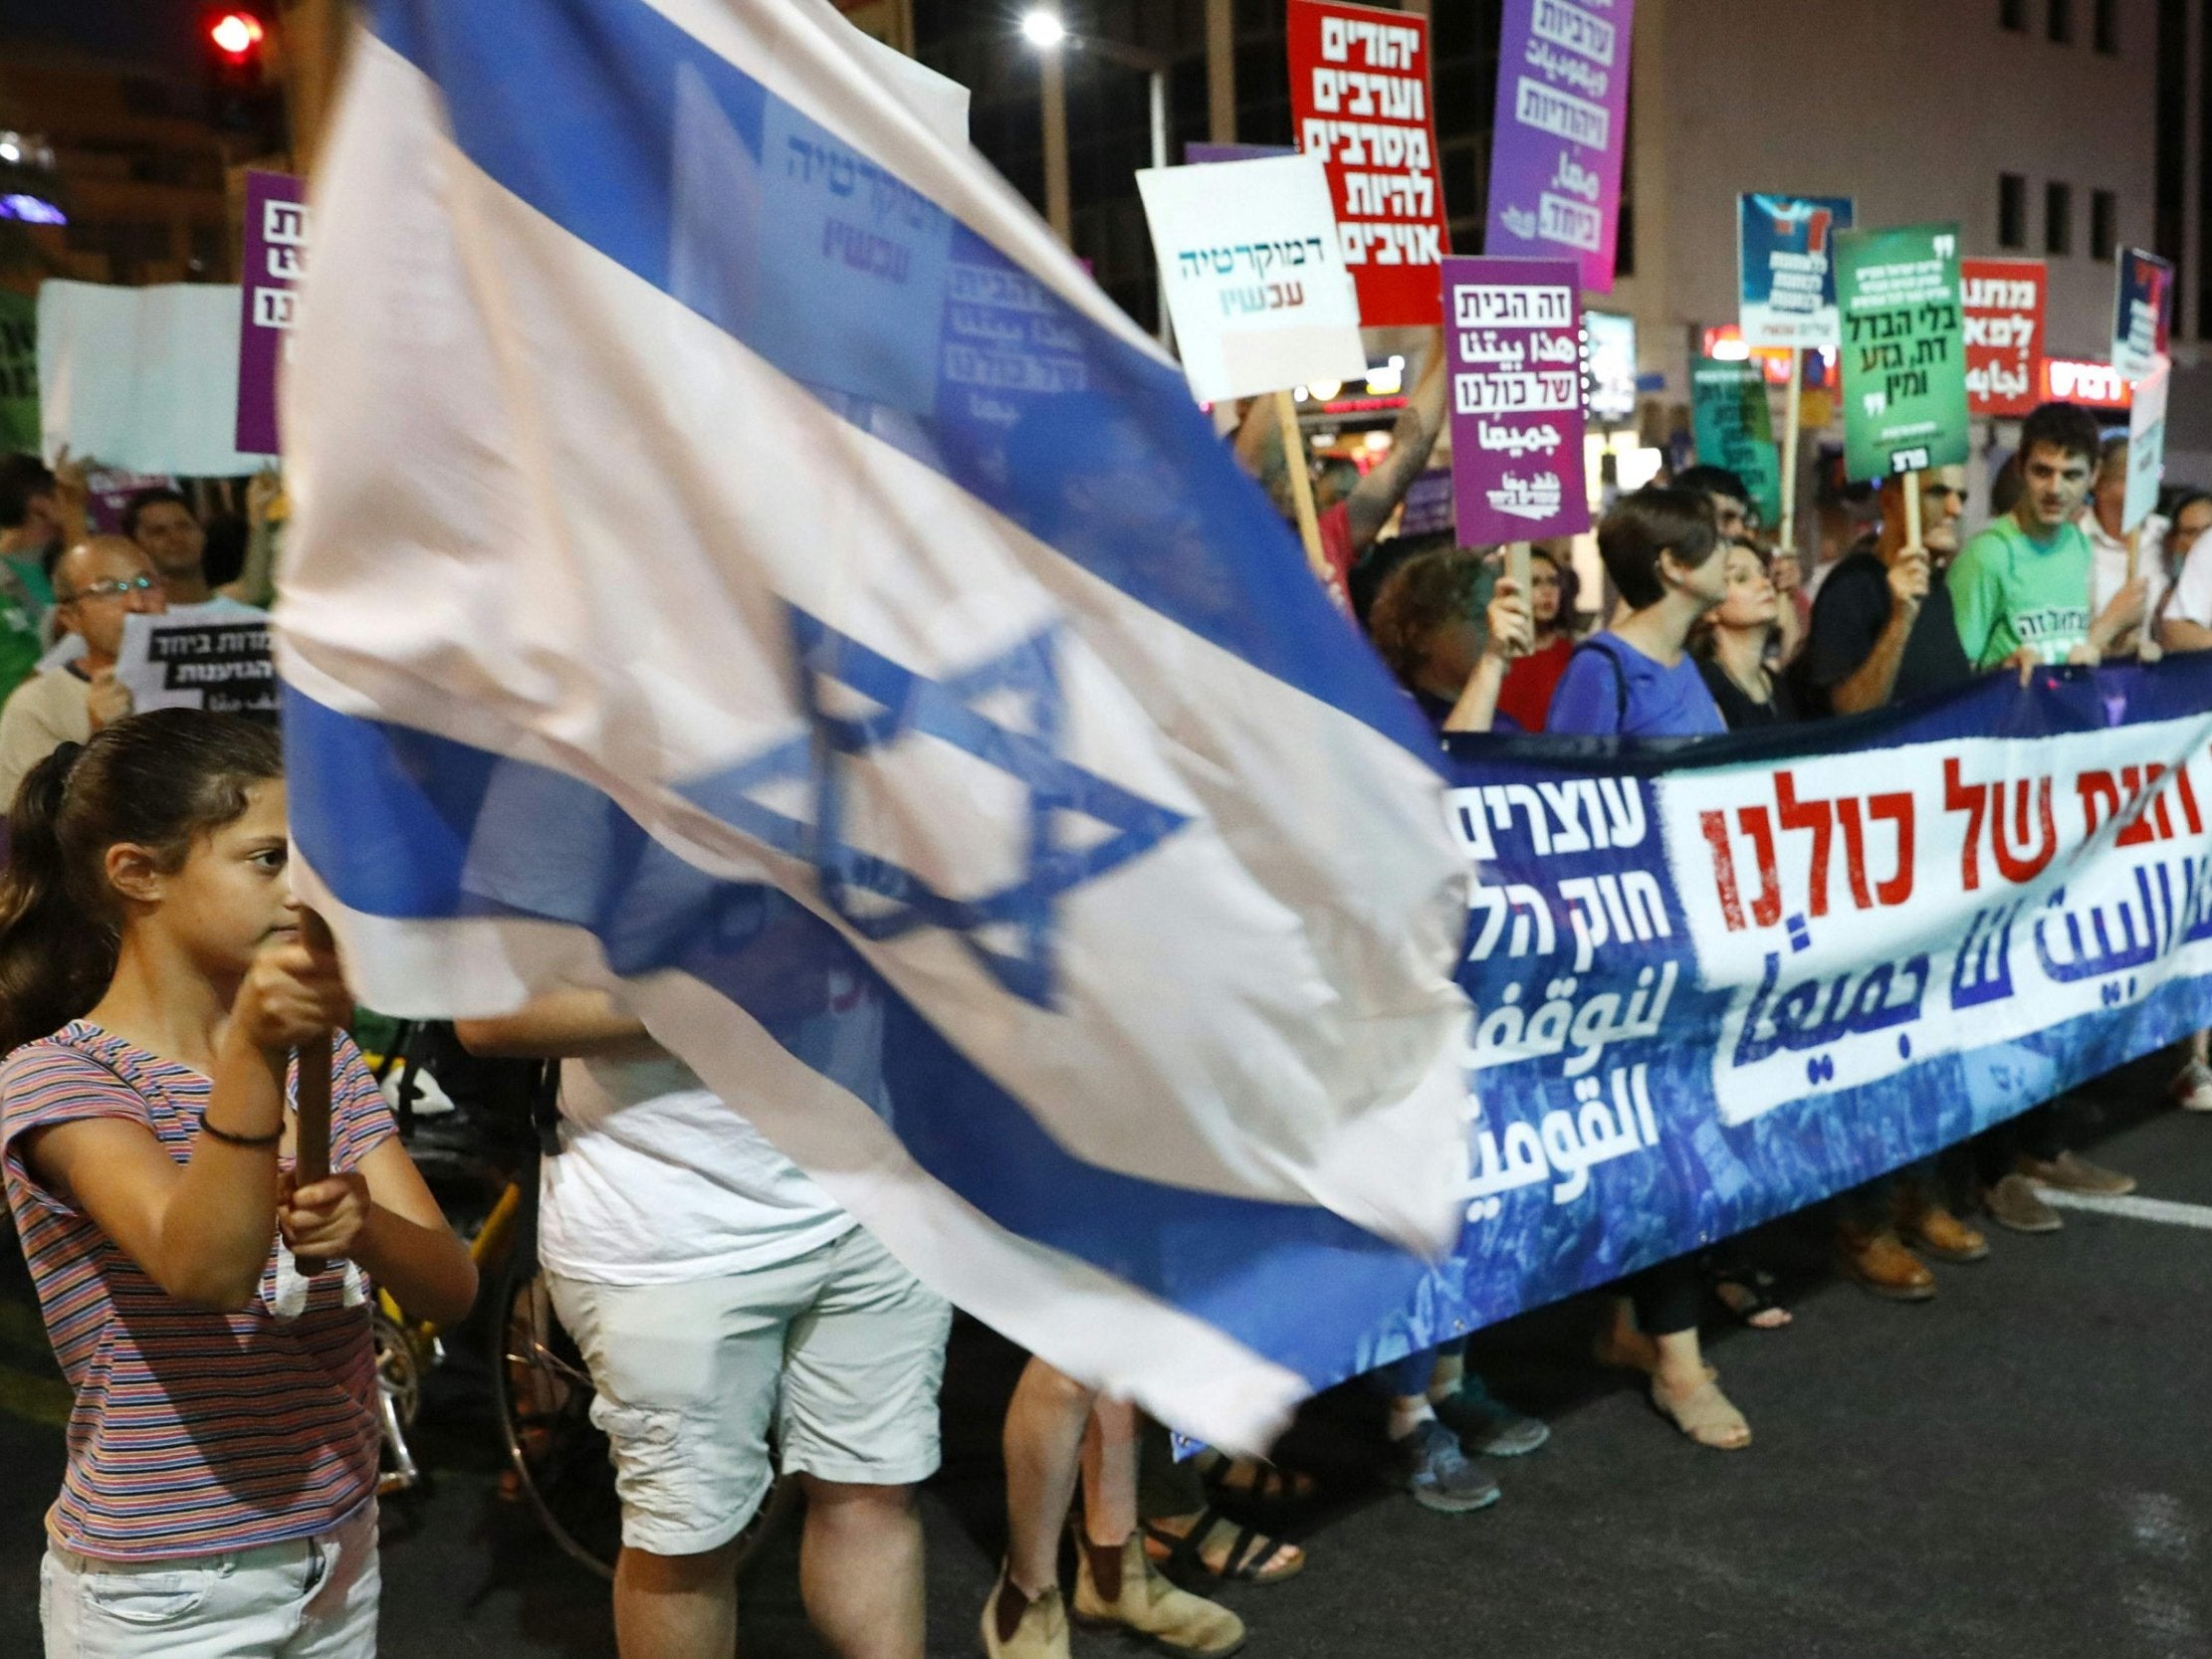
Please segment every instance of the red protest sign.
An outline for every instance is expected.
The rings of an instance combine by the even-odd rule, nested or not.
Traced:
[[[1448,249],[1430,96],[1430,36],[1426,17],[1325,0],[1288,0],[1289,87],[1299,147],[1322,157],[1329,180],[1345,259],[1357,284],[1362,323],[1369,326],[1436,324],[1440,317],[1440,265]]]
[[[2042,389],[2048,272],[2041,260],[1962,259],[1961,263],[1962,312],[1970,415],[1986,417],[2025,416],[2044,398]]]

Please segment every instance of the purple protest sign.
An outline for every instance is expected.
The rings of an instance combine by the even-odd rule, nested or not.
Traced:
[[[1613,288],[1621,175],[1626,132],[1633,0],[1507,0],[1501,34],[1485,250],[1491,256],[1572,257],[1579,263],[1582,288],[1605,294]]]
[[[290,341],[296,286],[304,273],[308,229],[303,180],[290,174],[250,170],[246,175],[239,379],[235,448],[249,454],[278,454],[280,447],[277,399],[278,366]]]
[[[1295,146],[1223,142],[1189,141],[1185,144],[1185,164],[1209,164],[1270,158],[1297,153]]]
[[[1453,257],[1442,262],[1451,393],[1452,468],[1458,543],[1468,547],[1576,533],[1590,527],[1583,450],[1585,431],[1577,268],[1571,261]]]

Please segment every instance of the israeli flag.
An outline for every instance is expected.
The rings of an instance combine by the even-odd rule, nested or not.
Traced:
[[[555,983],[617,984],[653,1031],[930,1283],[1030,1349],[1217,1444],[1252,1446],[1350,1355],[1455,1235],[1464,1175],[1463,998],[1448,978],[1466,912],[1429,737],[1161,357],[1005,185],[823,0],[374,0],[316,188],[313,254],[285,395],[296,495],[280,657],[301,891],[336,928],[361,999],[400,1016],[492,1015]]]

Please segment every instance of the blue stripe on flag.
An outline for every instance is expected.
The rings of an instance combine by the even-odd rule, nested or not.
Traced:
[[[1425,1269],[1415,1257],[1321,1207],[1273,1203],[1184,1189],[1104,1169],[1073,1156],[1043,1132],[1018,1102],[964,1057],[832,927],[774,887],[715,880],[673,856],[602,792],[571,776],[413,728],[339,714],[287,684],[283,703],[292,832],[315,871],[351,911],[400,921],[529,917],[576,926],[597,936],[614,971],[627,977],[673,968],[704,982],[751,1015],[786,1050],[869,1105],[931,1176],[1011,1232],[1074,1257],[1206,1322],[1318,1386],[1341,1376],[1347,1356],[1383,1311],[1406,1303]],[[854,1042],[854,1021],[833,1014],[855,991],[884,1017],[881,1038]]]
[[[1436,765],[1436,740],[1304,569],[1292,535],[1199,413],[1181,374],[1101,326],[881,164],[812,121],[640,0],[371,0],[372,28],[441,89],[454,137],[472,162],[505,188],[600,253],[680,302],[806,386],[825,406],[923,462],[1119,590],[1287,684],[1354,717]]]

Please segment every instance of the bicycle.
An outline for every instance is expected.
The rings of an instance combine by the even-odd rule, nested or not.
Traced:
[[[470,1243],[489,1320],[489,1368],[495,1418],[516,1490],[564,1554],[609,1581],[620,1546],[620,1512],[608,1442],[590,1418],[595,1393],[587,1367],[553,1307],[535,1245],[540,1160],[557,1153],[557,1066],[471,1057],[443,1022],[398,1022],[373,1069],[379,1085],[398,1067],[395,1108],[402,1136],[434,1184],[492,1194]],[[444,1330],[431,1321],[412,1321],[380,1290],[374,1320],[381,1417],[389,1466],[380,1476],[379,1493],[400,1496],[428,1483],[407,1438],[421,1407],[423,1378],[445,1360]],[[741,1573],[797,1497],[793,1483],[779,1477],[736,1545]],[[427,1130],[421,1113],[426,1073],[450,1102],[451,1128]]]

